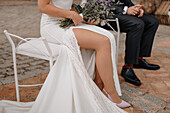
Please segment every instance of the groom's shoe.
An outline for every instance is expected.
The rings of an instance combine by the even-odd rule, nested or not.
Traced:
[[[123,66],[122,68],[121,75],[125,80],[125,81],[137,86],[140,86],[141,84],[140,80],[138,79],[133,70],[133,68],[129,67],[130,68],[126,68]]]
[[[144,59],[141,60],[140,59],[138,64],[134,64],[133,67],[136,68],[142,68],[150,70],[156,70],[160,69],[160,66],[158,65],[148,63],[148,62]]]

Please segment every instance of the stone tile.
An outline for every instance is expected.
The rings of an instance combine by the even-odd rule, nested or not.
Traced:
[[[147,113],[141,110],[134,110],[134,113]]]
[[[170,89],[170,78],[161,78],[164,83],[166,84],[169,89]]]
[[[20,97],[25,98],[34,98],[35,99],[39,93],[40,90],[36,87],[32,87],[28,88],[27,89],[25,88],[20,88]]]
[[[16,101],[16,97],[0,97],[0,100],[5,100]]]
[[[170,104],[169,102],[166,106],[166,109],[170,110]]]
[[[133,101],[133,98],[132,98],[124,93],[123,93],[121,97],[121,99],[125,100],[125,101],[130,103],[131,102]]]
[[[147,94],[149,94],[155,96],[155,94],[154,90],[150,89],[140,89],[140,91],[145,92]]]
[[[16,68],[25,68],[29,66],[28,64],[21,64],[16,66],[18,67]]]
[[[139,77],[139,78],[142,82],[143,83],[147,83],[156,82],[160,82],[160,78],[150,77],[151,76],[147,76],[145,77]]]
[[[143,77],[144,76],[142,70],[140,69],[134,69],[135,74],[139,77]]]
[[[151,87],[153,88],[155,92],[164,93],[162,92],[168,91],[168,87],[163,83],[151,83]]]
[[[169,69],[170,67],[170,62],[169,64],[165,64],[163,65],[165,69]],[[168,72],[169,72],[169,71],[168,70]]]
[[[16,96],[15,89],[15,84],[13,83],[11,84],[5,85],[1,91],[0,92],[0,97],[15,97]]]
[[[124,80],[121,84],[123,84],[127,85],[131,87],[137,88],[141,86],[137,86],[129,83]]]
[[[3,89],[4,85],[0,82],[0,91]]]
[[[0,78],[5,78],[7,76],[5,75],[0,75]]]
[[[28,85],[37,84],[38,82],[38,77],[31,77],[33,78],[29,78],[22,81],[23,86],[24,85]]]
[[[159,70],[155,70],[155,72],[160,73],[168,72],[167,71],[167,69],[163,67],[162,66]],[[163,65],[165,64],[162,64],[159,66]],[[158,65],[159,65],[159,64],[158,63]]]
[[[163,72],[165,73],[152,72],[148,72],[144,75],[147,77],[166,77],[166,78],[170,77],[170,73],[167,73]]]
[[[155,113],[166,113],[166,111],[164,110],[159,110],[159,111]]]
[[[38,65],[43,63],[47,61],[42,60],[40,61],[38,61],[30,63],[30,64],[34,66],[34,65]]]
[[[166,39],[168,40],[159,41],[161,42],[155,44],[155,46],[159,47],[170,48],[170,39]]]
[[[163,100],[167,102],[170,102],[170,95],[169,97],[170,91],[165,91],[163,92],[156,92],[156,96]]]
[[[23,98],[21,97],[20,101],[23,102],[32,102],[36,100],[36,98],[25,98],[27,97]]]
[[[168,64],[170,61],[170,59],[165,57],[164,57],[160,59],[160,62],[164,64]]]
[[[152,89],[150,83],[143,83],[142,81],[142,85],[139,87],[135,87],[138,89]]]
[[[139,90],[126,84],[122,84],[121,87],[122,89],[132,93],[134,93],[141,92]]]
[[[12,76],[8,76],[10,77],[2,78],[1,77],[1,82],[4,84],[9,84],[14,82],[14,77]]]
[[[47,72],[47,74],[43,74],[40,79],[40,83],[44,83],[45,80],[48,74]]]
[[[140,100],[139,100],[135,102],[134,105],[140,108],[141,108],[142,111],[149,112],[152,110],[151,106],[144,102]]]
[[[162,106],[160,105],[165,104],[165,101],[163,101],[157,97],[152,95],[146,94],[142,97],[145,99],[157,105],[158,106]]]

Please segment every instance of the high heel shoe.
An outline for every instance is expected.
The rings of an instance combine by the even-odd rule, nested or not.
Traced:
[[[131,107],[131,105],[123,100],[121,100],[121,103],[117,104],[116,102],[116,104],[118,107],[123,108]],[[115,103],[111,97],[106,91],[104,88],[103,90],[106,94],[108,97],[108,99],[114,103]]]

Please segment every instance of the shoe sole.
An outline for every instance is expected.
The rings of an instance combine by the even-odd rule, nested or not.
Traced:
[[[136,82],[130,83],[133,81],[126,79],[124,80],[129,83],[137,86],[141,86],[141,83],[134,83]]]
[[[133,68],[137,69],[141,69],[152,70],[159,70],[161,68],[153,69],[149,68],[151,69],[142,67],[137,67],[133,66]]]

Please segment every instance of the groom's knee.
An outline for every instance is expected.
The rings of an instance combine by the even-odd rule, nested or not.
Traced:
[[[134,28],[133,29],[144,31],[143,30],[145,26],[145,23],[141,20],[138,20],[134,21]]]
[[[159,25],[159,21],[155,18],[153,17],[150,21],[150,26],[154,27],[152,28],[157,28]]]

